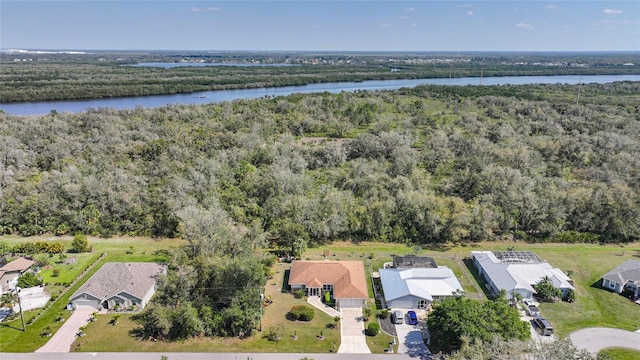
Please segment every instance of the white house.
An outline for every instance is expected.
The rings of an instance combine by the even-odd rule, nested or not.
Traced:
[[[98,310],[102,308],[111,309],[120,307],[127,308],[134,306],[140,308],[144,308],[155,292],[156,277],[165,273],[167,269],[161,265],[153,263],[135,263],[107,262],[96,273],[71,296],[70,301],[74,308],[85,307],[90,307]]]
[[[512,298],[516,292],[526,299],[532,299],[535,292],[533,286],[545,277],[550,278],[554,286],[562,291],[562,296],[566,295],[567,291],[574,289],[572,285],[572,280],[558,268],[554,268],[549,264],[538,257],[535,253],[528,251],[507,251],[501,252],[479,251],[472,251],[471,253],[473,262],[478,270],[480,276],[484,278],[489,289],[496,294],[501,290],[505,290],[507,298]]]
[[[602,286],[607,289],[614,291],[621,294],[625,289],[633,292],[635,298],[640,297],[640,260],[631,260],[631,259],[624,262],[604,275],[602,279]]]
[[[462,292],[462,287],[456,277],[452,270],[444,266],[440,266],[436,268],[384,269],[379,269],[379,273],[385,299],[388,307],[396,309],[420,309],[427,308],[434,302],[453,295],[458,292]]]

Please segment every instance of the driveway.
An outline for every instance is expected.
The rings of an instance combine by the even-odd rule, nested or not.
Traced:
[[[423,341],[421,328],[417,325],[408,325],[406,322],[408,319],[406,315],[406,309],[403,313],[405,318],[403,324],[395,324],[399,343],[398,350],[398,354],[407,354],[413,357],[422,357],[431,353]]]
[[[70,317],[66,320],[62,326],[50,339],[45,345],[35,351],[36,352],[48,352],[52,353],[57,352],[63,352],[68,353],[73,342],[80,327],[85,325],[89,322],[90,315],[96,310],[92,308],[79,308],[74,311]]]
[[[586,328],[574,332],[569,336],[571,340],[576,347],[585,349],[594,354],[596,354],[603,349],[612,347],[616,347],[632,349],[640,351],[640,333],[633,332],[620,329],[610,328]]]
[[[528,323],[530,328],[531,336],[535,343],[539,344],[544,343],[548,343],[552,342],[557,339],[555,335],[545,336],[541,334],[542,332],[534,322],[533,317],[525,315],[521,315],[521,320]]]
[[[341,343],[337,353],[348,353],[371,354],[371,352],[366,343],[362,310],[361,308],[341,308]]]

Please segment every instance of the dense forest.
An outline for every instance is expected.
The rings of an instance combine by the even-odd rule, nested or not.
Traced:
[[[202,91],[301,85],[319,83],[377,80],[493,76],[639,74],[638,53],[392,53],[208,53],[174,53],[170,52],[132,53],[97,52],[84,54],[0,52],[0,102],[24,102],[52,100],[86,99],[183,93]],[[162,62],[185,65],[239,65],[235,66],[183,66],[172,68],[130,66],[146,62]]]
[[[269,245],[299,251],[311,245],[334,240],[409,242],[416,244],[467,242],[514,237],[531,241],[624,242],[640,240],[640,83],[623,82],[603,85],[450,86],[427,86],[391,91],[304,94],[195,106],[172,106],[154,109],[140,107],[132,110],[92,109],[82,113],[52,113],[42,116],[18,117],[0,113],[0,233],[27,235],[50,233],[59,235],[78,232],[106,237],[117,234],[169,237],[181,236],[189,240],[194,252],[221,250],[230,255]]]

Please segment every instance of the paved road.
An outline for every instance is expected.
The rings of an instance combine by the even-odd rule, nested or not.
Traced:
[[[320,354],[298,353],[293,354],[271,353],[260,353],[256,354],[248,353],[0,353],[0,359],[5,360],[127,360],[131,359],[140,360],[160,360],[163,355],[170,360],[209,360],[213,359],[218,360],[299,360],[305,357],[317,360],[407,360],[411,358],[406,355],[386,354]]]
[[[640,351],[640,333],[633,332],[614,328],[585,328],[570,334],[570,338],[575,346],[579,348],[583,348],[596,355],[601,350],[612,347],[617,347],[633,349]]]
[[[39,353],[60,353],[58,352],[68,353],[73,342],[80,327],[85,325],[88,323],[90,316],[95,310],[90,308],[85,309],[81,308],[74,311],[70,317],[65,322],[62,326],[51,338],[44,346],[43,346],[35,351]]]

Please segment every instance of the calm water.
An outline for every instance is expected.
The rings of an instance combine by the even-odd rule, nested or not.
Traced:
[[[474,77],[465,78],[420,79],[408,80],[382,80],[358,82],[330,83],[268,88],[208,91],[185,94],[162,95],[67,101],[48,101],[24,103],[0,103],[0,109],[12,115],[27,115],[46,114],[54,110],[61,112],[80,112],[85,111],[89,108],[97,108],[132,109],[138,106],[154,108],[172,104],[201,104],[273,96],[288,95],[294,93],[329,92],[334,93],[362,90],[392,90],[407,87],[413,87],[424,84],[445,85],[480,85],[480,78]],[[573,75],[569,76],[532,76],[510,77],[482,77],[482,85],[494,85],[553,84],[559,83],[563,84],[594,83],[608,83],[618,81],[640,81],[640,75],[605,75],[581,76]]]
[[[225,66],[248,67],[282,67],[297,66],[299,65],[292,64],[276,63],[272,64],[260,63],[199,63],[195,62],[193,63],[189,62],[179,63],[155,62],[151,62],[147,63],[142,63],[130,65],[124,65],[122,66],[141,67],[158,67],[167,69],[181,67],[195,67],[218,66]]]

